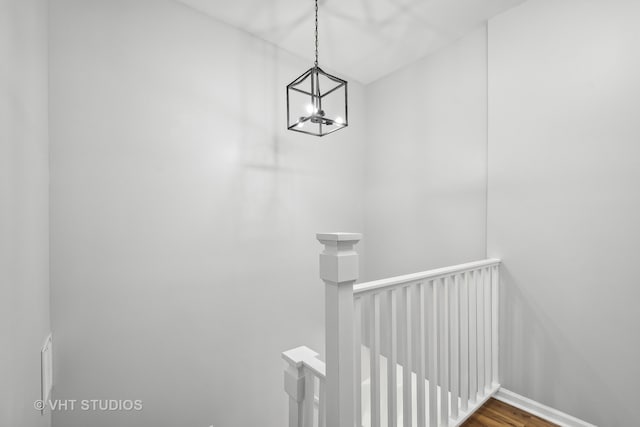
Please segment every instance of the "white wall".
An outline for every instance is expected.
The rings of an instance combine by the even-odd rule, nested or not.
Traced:
[[[358,84],[350,84],[350,127],[324,139],[285,131],[285,85],[311,65],[265,43],[169,0],[54,0],[51,5],[52,235],[52,318],[56,336],[57,397],[81,399],[143,399],[145,408],[140,413],[55,412],[55,427],[171,426],[282,427],[286,420],[280,351],[304,344],[323,352],[323,286],[318,278],[316,232],[323,230],[363,230],[363,94]]]
[[[366,272],[367,279],[386,277],[484,258],[485,252],[486,198],[487,78],[486,28],[483,27],[438,52],[367,87],[366,218],[365,235],[367,243]]]
[[[0,0],[0,426],[41,427],[50,426],[51,418],[48,412],[43,415],[33,408],[34,401],[40,398],[40,350],[49,331],[49,277],[48,165],[47,70],[47,2],[43,0]]]
[[[640,291],[636,266],[640,261],[640,119],[640,57],[637,50],[640,43],[640,3],[629,1],[536,0],[528,2],[490,22],[489,43],[489,192],[488,253],[504,259],[504,306],[502,350],[503,385],[512,390],[596,424],[609,427],[637,425],[637,383],[640,378],[640,341],[638,337]]]
[[[638,262],[639,160],[637,113],[640,101],[637,19],[640,7],[627,1],[532,0],[490,22],[488,90],[486,29],[481,29],[435,54],[365,88],[350,85],[351,127],[322,141],[284,131],[284,85],[309,65],[265,43],[170,1],[55,0],[51,5],[52,225],[53,320],[56,334],[57,397],[143,399],[145,409],[139,413],[58,412],[54,417],[55,426],[257,425],[282,427],[285,412],[279,351],[304,343],[323,351],[322,286],[316,279],[319,245],[312,239],[316,230],[365,230],[367,280],[481,258],[487,253],[505,261],[502,367],[505,387],[600,425],[630,426],[634,378],[639,378],[640,347],[632,329],[640,320],[634,305],[639,295],[630,266]],[[487,219],[487,101],[489,105],[489,211]]]

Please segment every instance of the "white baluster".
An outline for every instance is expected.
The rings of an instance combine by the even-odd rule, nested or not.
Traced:
[[[460,324],[461,328],[460,333],[460,378],[461,400],[461,410],[468,411],[469,393],[469,318],[468,314],[469,308],[469,298],[468,293],[469,283],[469,273],[465,272],[461,278],[460,285]]]
[[[315,376],[309,370],[305,370],[305,392],[304,415],[304,427],[314,427],[314,423],[315,395]]]
[[[358,256],[353,246],[363,237],[356,233],[319,233],[316,238],[326,246],[320,256],[320,276],[325,283],[326,385],[326,424],[332,427],[354,427],[354,377],[353,285],[358,277]]]
[[[388,427],[397,427],[397,300],[396,289],[393,289],[388,292],[389,310],[389,342],[390,340],[387,368],[387,398]]]
[[[485,271],[483,283],[485,300],[484,305],[484,310],[485,346],[484,344],[485,352],[485,380],[484,384],[486,390],[489,390],[492,380],[492,330],[491,287],[491,271],[488,267]]]
[[[469,324],[469,397],[472,404],[476,402],[478,390],[477,381],[478,377],[477,370],[477,295],[477,271],[469,272],[470,276],[468,291],[469,297],[469,308],[468,312]]]
[[[440,365],[440,400],[441,404],[440,417],[440,426],[447,426],[449,417],[449,323],[448,325],[449,311],[448,282],[447,278],[441,278],[440,283],[442,296],[441,301],[442,313],[440,317],[441,344],[440,348],[441,352]]]
[[[432,281],[430,286],[431,290],[431,309],[429,337],[429,422],[429,426],[434,427],[438,425],[438,407],[437,403],[438,377],[438,323],[439,303],[437,281]]]
[[[492,267],[492,347],[493,345],[492,354],[492,373],[493,377],[492,380],[495,385],[499,384],[499,315],[499,265]]]
[[[450,283],[451,285],[451,417],[455,420],[458,416],[460,391],[459,384],[459,304],[459,286],[460,279],[459,275],[454,275]]]
[[[412,308],[411,287],[407,286],[403,288],[404,300],[404,306],[405,312],[403,317],[404,325],[404,357],[405,357],[403,369],[403,421],[404,427],[412,427],[412,397],[412,361],[413,357],[412,340]]]
[[[476,300],[477,306],[477,347],[478,361],[477,365],[478,375],[478,384],[477,382],[479,397],[482,398],[485,393],[485,336],[484,313],[484,284],[485,270],[483,269],[477,271],[477,279],[475,284],[476,288],[477,296]]]
[[[318,427],[326,427],[326,383],[324,378],[318,378],[319,384],[319,397],[318,420]]]
[[[418,345],[419,353],[416,368],[416,376],[417,388],[416,392],[417,400],[417,413],[418,427],[426,427],[426,410],[425,405],[426,401],[425,378],[425,359],[426,355],[425,330],[425,284],[419,283],[417,286],[418,312],[417,321]]]
[[[371,427],[380,427],[380,393],[381,389],[380,380],[380,294],[373,294],[371,298],[371,318],[369,323],[370,329],[371,348],[370,355],[370,365],[371,409]]]
[[[361,351],[362,347],[362,299],[359,297],[354,300],[354,372],[355,376],[354,385],[355,415],[355,425],[358,427],[362,427],[362,355]]]

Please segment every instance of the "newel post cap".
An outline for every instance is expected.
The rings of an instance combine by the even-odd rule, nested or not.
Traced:
[[[351,242],[356,243],[362,239],[362,233],[338,232],[334,232],[332,233],[317,233],[316,236],[319,241],[323,243],[326,242]]]
[[[358,277],[359,268],[358,255],[353,246],[362,239],[362,234],[358,233],[354,233],[336,232],[337,233],[317,233],[316,238],[325,245],[325,249],[320,255],[320,277],[327,282],[338,284],[343,283],[352,284]]]

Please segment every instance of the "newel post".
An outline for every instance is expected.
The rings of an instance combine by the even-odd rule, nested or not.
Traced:
[[[320,256],[320,277],[325,283],[326,385],[326,425],[333,427],[354,427],[354,347],[353,310],[353,285],[357,279],[359,270],[358,255],[353,246],[363,237],[359,233],[318,233],[317,238],[325,247]]]
[[[303,408],[305,396],[306,382],[304,370],[304,362],[316,358],[317,353],[304,346],[303,346],[282,353],[283,358],[288,364],[284,374],[284,388],[289,397],[289,427],[303,427],[304,423],[304,419]],[[313,400],[313,395],[306,397]]]

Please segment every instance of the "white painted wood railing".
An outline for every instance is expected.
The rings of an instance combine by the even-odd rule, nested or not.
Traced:
[[[498,354],[499,260],[490,259],[354,285],[358,272],[358,256],[353,247],[362,236],[355,233],[324,233],[317,236],[326,248],[320,256],[320,276],[325,281],[326,373],[315,352],[303,346],[282,354],[289,365],[285,374],[285,388],[290,397],[289,427],[413,427],[458,426],[499,389]]]
[[[285,371],[285,390],[289,397],[289,427],[326,427],[325,417],[326,413],[324,406],[326,402],[325,393],[326,388],[325,379],[325,363],[319,360],[316,353],[306,347],[302,346],[283,353],[283,357],[289,365]]]

